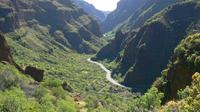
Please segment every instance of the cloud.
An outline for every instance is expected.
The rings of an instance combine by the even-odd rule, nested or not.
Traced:
[[[84,0],[87,1],[89,3],[93,4],[97,9],[105,11],[114,11],[112,10],[116,9],[117,5],[117,2],[120,0]]]

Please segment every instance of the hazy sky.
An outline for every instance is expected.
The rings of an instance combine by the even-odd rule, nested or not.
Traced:
[[[97,9],[105,11],[112,11],[116,8],[117,4],[117,2],[120,0],[84,0],[94,5]]]

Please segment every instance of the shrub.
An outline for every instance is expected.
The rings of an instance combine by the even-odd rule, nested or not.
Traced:
[[[144,108],[150,109],[153,109],[155,107],[159,107],[161,103],[161,99],[165,96],[164,95],[163,93],[159,93],[157,89],[157,88],[154,87],[150,89],[150,91],[149,89],[147,93],[145,93],[145,95],[141,97],[141,102],[143,102],[144,106],[143,104]]]
[[[42,99],[45,95],[46,97],[47,91],[48,93],[47,89],[41,86],[37,88],[34,94],[34,96],[39,102],[40,104],[42,101]]]
[[[63,100],[59,100],[57,104],[58,108],[58,111],[61,112],[76,112],[75,105],[71,102]]]
[[[47,79],[47,81],[46,79],[44,83],[43,81],[43,85],[48,87],[51,88],[56,87],[60,87],[62,83],[61,80],[57,79]]]
[[[18,86],[20,81],[18,77],[13,74],[12,72],[8,71],[4,71],[4,72],[0,74],[0,88],[1,90],[8,89],[12,87],[17,87]]]
[[[38,111],[39,112],[37,108],[36,109],[36,104],[38,104],[34,101],[28,100],[24,94],[21,90],[16,88],[12,88],[11,90],[7,90],[4,92],[0,92],[0,111],[3,112],[29,112],[33,111],[36,112]]]
[[[164,95],[163,93],[159,93],[158,89],[154,87],[153,87],[146,92],[148,93],[146,93],[142,96],[140,98],[136,99],[133,107],[132,110],[135,111],[149,112],[150,110],[154,110],[155,108],[160,107],[161,103],[161,99],[165,96]]]
[[[65,99],[67,94],[65,90],[61,87],[54,87],[53,89],[52,87],[52,92],[53,94],[56,98]]]
[[[161,110],[163,110],[163,112],[167,112],[169,110],[184,112],[199,112],[200,108],[200,75],[199,73],[195,73],[192,78],[193,80],[192,85],[187,87],[183,90],[179,91],[179,99],[180,97],[179,101],[173,102],[173,104],[171,103],[173,101],[170,101],[170,102],[166,104],[168,105],[163,106]]]

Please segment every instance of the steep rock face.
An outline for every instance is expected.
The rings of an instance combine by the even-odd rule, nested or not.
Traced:
[[[119,25],[113,30],[117,30],[119,29],[124,32],[126,32],[126,42],[122,42],[124,43],[127,43],[129,41],[128,38],[134,38],[135,35],[139,28],[143,26],[146,21],[153,16],[168,6],[173,4],[174,3],[179,2],[176,0],[148,0],[146,1],[135,11],[131,15],[126,21],[121,24],[123,25]],[[105,55],[103,59],[108,59],[108,56],[113,54],[110,54],[106,57]],[[100,56],[102,53],[103,52],[96,54]],[[112,41],[111,43],[108,44],[112,44]],[[102,48],[105,49],[105,47]],[[112,53],[111,50],[110,53]],[[102,51],[101,49],[100,51]],[[107,52],[109,52],[108,50]]]
[[[106,19],[102,24],[101,26],[103,27],[101,28],[103,32],[107,32],[112,30],[115,27],[124,21],[132,15],[138,8],[144,4],[147,0],[121,0],[118,4],[117,9],[109,14]]]
[[[8,32],[12,31],[16,28],[19,28],[19,24],[18,20],[17,15],[13,13],[12,16],[9,16],[4,19],[5,18],[1,18],[0,21],[0,28],[2,31],[3,32]],[[9,8],[2,8],[4,7],[0,8],[1,12],[0,11],[0,16],[4,16],[8,14],[8,13],[12,13],[13,11],[13,9]]]
[[[167,69],[162,72],[162,77],[161,77],[164,82],[163,82],[158,79],[154,84],[157,87],[163,92],[165,93],[165,95],[164,102],[177,98],[177,91],[181,89],[183,89],[188,85],[190,85],[192,81],[192,77],[194,73],[199,72],[200,72],[200,40],[200,34],[194,34],[189,36],[181,42],[175,50],[175,53],[172,58],[169,64]]]
[[[198,3],[194,2],[187,2],[185,3],[177,4],[171,7],[152,19],[148,24],[141,28],[136,37],[132,38],[125,49],[125,52],[121,63],[116,71],[120,72],[126,76],[124,84],[131,87],[136,91],[144,92],[148,88],[149,88],[152,83],[160,73],[165,66],[167,65],[168,61],[172,55],[174,49],[183,37],[187,34],[190,29],[192,24],[199,24],[198,22],[200,18],[200,8]]]
[[[100,60],[107,59],[112,60],[117,57],[118,54],[119,56],[119,52],[124,48],[124,44],[123,43],[126,37],[127,36],[120,31],[119,30],[116,34],[115,39],[110,42],[110,43],[105,46],[99,51],[94,59],[96,60]]]
[[[93,48],[88,47],[88,43],[98,43],[98,39],[101,35],[100,29],[98,23],[91,17],[80,8],[72,4],[70,0],[57,0],[59,1],[53,0],[54,1],[46,0],[37,0],[33,1],[15,0],[8,1],[6,0],[2,0],[0,3],[0,7],[2,13],[0,15],[0,30],[4,32],[10,32],[15,30],[16,29],[27,26],[31,28],[35,25],[40,25],[45,27],[49,29],[49,34],[52,35],[57,31],[61,31],[63,33],[66,40],[69,41],[71,48],[81,53],[84,52],[89,53],[90,51],[94,52]],[[85,50],[87,47],[89,50]]]
[[[99,23],[103,22],[106,18],[106,14],[105,14],[101,11],[97,9],[91,4],[88,3],[83,0],[74,0],[74,3],[84,9],[84,11],[85,11],[96,19]]]
[[[12,57],[9,46],[8,45],[3,35],[1,33],[0,35],[0,61],[5,61],[11,64],[15,63],[14,62],[12,58]]]
[[[159,12],[170,5],[172,5],[174,3],[178,2],[178,0],[148,0],[148,1],[144,3],[145,4],[141,6],[136,12],[131,15],[129,19],[128,19],[120,26],[119,27],[124,30],[136,29],[142,26],[146,21],[157,13]]]

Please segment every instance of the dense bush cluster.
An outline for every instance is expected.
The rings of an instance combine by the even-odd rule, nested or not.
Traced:
[[[200,109],[200,75],[199,73],[195,73],[192,78],[193,80],[192,85],[190,86],[188,86],[184,89],[179,91],[179,99],[180,97],[179,101],[171,101],[169,102],[159,110],[162,110],[164,112],[174,111],[187,112],[198,112]]]
[[[153,87],[147,91],[144,95],[137,99],[135,101],[133,104],[133,106],[131,110],[134,112],[144,112],[155,111],[156,108],[160,107],[161,103],[161,100],[164,96],[164,94],[159,92],[157,89],[158,88]]]
[[[175,54],[178,59],[177,61],[185,61],[188,66],[195,71],[200,71],[200,66],[199,68],[200,64],[200,34],[199,33],[191,35],[185,39],[179,44],[175,50]]]

